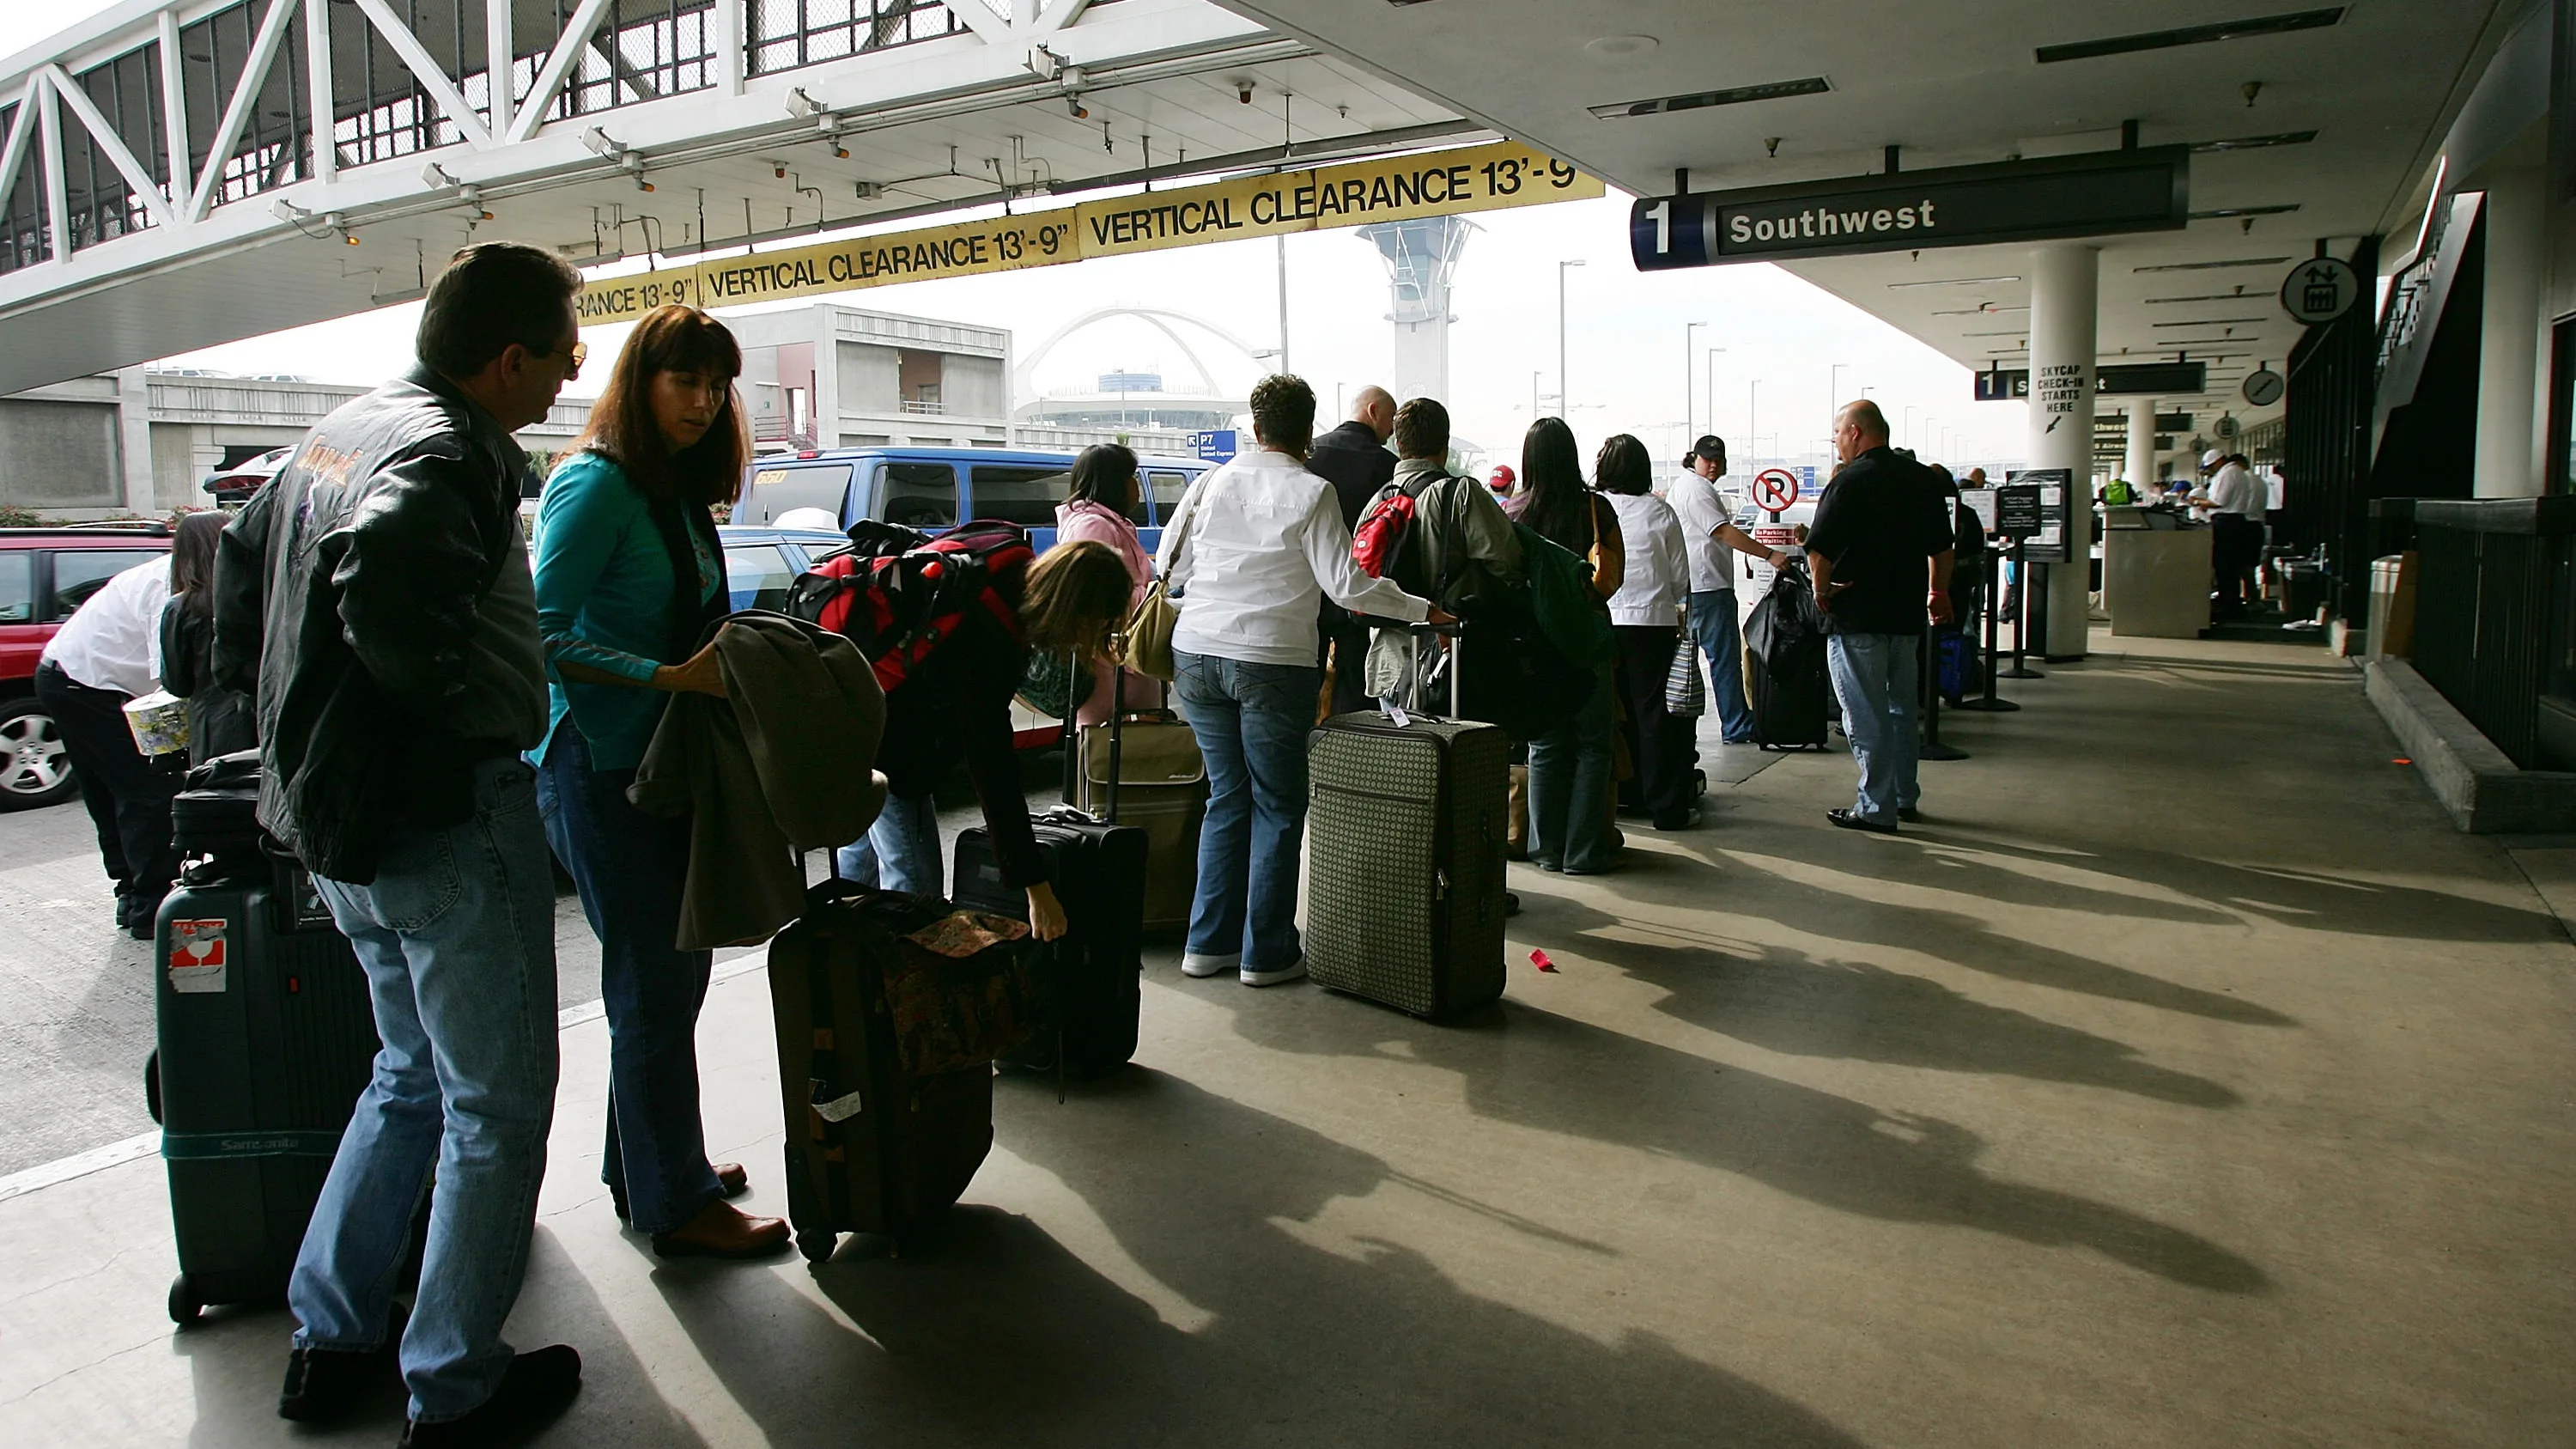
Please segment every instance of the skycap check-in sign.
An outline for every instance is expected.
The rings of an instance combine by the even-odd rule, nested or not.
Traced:
[[[1216,242],[1597,197],[1605,193],[1601,180],[1516,143],[1505,143],[1262,174],[972,222],[877,234],[805,246],[687,262],[645,273],[589,279],[578,305],[584,326],[626,322],[669,302],[708,308],[841,292],[894,283],[991,273]]]
[[[1632,257],[1642,270],[2179,229],[2188,224],[2189,149],[2173,146],[2085,154],[1638,200],[1631,210]]]

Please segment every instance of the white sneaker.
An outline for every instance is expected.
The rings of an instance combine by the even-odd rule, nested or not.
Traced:
[[[1238,970],[1240,965],[1240,953],[1234,953],[1220,956],[1185,953],[1182,964],[1183,974],[1193,978],[1207,978]]]
[[[1240,983],[1252,987],[1264,987],[1293,981],[1307,976],[1307,964],[1302,956],[1287,967],[1264,971],[1242,969],[1239,974]]]

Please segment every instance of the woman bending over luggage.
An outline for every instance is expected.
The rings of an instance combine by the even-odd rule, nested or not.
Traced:
[[[1062,936],[1067,924],[1037,846],[1021,781],[1011,710],[1033,649],[1060,658],[1070,653],[1096,665],[1109,658],[1109,637],[1126,619],[1133,585],[1126,565],[1109,546],[1088,540],[1060,544],[1023,569],[1004,569],[991,580],[1011,619],[984,608],[966,608],[957,627],[887,695],[885,729],[874,766],[889,782],[887,804],[868,837],[838,852],[839,874],[863,885],[933,896],[943,895],[944,872],[933,791],[962,761],[974,786],[1005,883],[1025,892],[1032,931],[1042,941]]]
[[[534,551],[537,622],[552,677],[548,735],[532,756],[547,838],[577,886],[587,920],[602,944],[601,987],[613,1044],[602,1175],[620,1212],[664,1254],[749,1257],[785,1248],[790,1232],[783,1220],[745,1215],[725,1201],[748,1186],[741,1166],[706,1159],[694,1036],[713,953],[674,948],[691,836],[689,819],[647,816],[626,794],[671,694],[725,692],[713,649],[697,642],[731,607],[712,506],[737,497],[750,443],[734,388],[740,352],[728,329],[704,313],[674,304],[642,318],[615,364],[576,453],[554,470],[537,511]]]
[[[231,518],[225,511],[192,512],[180,519],[173,541],[171,563],[172,596],[165,606],[160,625],[164,689],[187,702],[189,764],[193,766],[223,755],[258,746],[253,703],[247,694],[216,684],[213,677],[213,580],[217,539]]]
[[[1599,874],[1618,863],[1613,821],[1615,707],[1611,669],[1604,667],[1584,703],[1571,720],[1529,743],[1528,858],[1542,869],[1575,874]],[[1625,546],[1619,515],[1608,500],[1586,488],[1573,433],[1562,419],[1542,418],[1525,435],[1519,494],[1512,500],[1518,520],[1567,550],[1592,561],[1594,595],[1605,602],[1623,583]]]
[[[1086,540],[1108,547],[1126,567],[1131,578],[1131,603],[1142,596],[1152,579],[1152,563],[1142,545],[1135,519],[1141,515],[1141,486],[1135,453],[1120,444],[1103,444],[1084,448],[1072,465],[1068,501],[1057,509],[1057,546]],[[1078,725],[1106,723],[1117,698],[1133,709],[1160,701],[1154,681],[1132,672],[1121,673],[1105,659],[1095,667],[1093,690],[1075,717]]]
[[[1678,519],[1668,504],[1651,493],[1651,467],[1642,442],[1625,433],[1606,440],[1596,459],[1596,483],[1618,513],[1626,551],[1620,587],[1608,599],[1619,647],[1617,670],[1627,717],[1626,731],[1644,806],[1657,830],[1690,829],[1697,817],[1693,773],[1696,761],[1696,721],[1670,716],[1665,707],[1665,687],[1673,664],[1689,582],[1687,554]]]

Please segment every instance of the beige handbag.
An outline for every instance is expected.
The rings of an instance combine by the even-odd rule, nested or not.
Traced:
[[[1172,652],[1172,636],[1179,617],[1178,607],[1168,598],[1166,581],[1159,577],[1152,582],[1132,610],[1124,626],[1124,664],[1131,672],[1169,682],[1177,671]]]
[[[1167,576],[1157,576],[1131,610],[1123,630],[1123,664],[1132,672],[1162,681],[1174,680],[1176,672],[1171,640],[1179,617],[1179,607],[1169,597]],[[1182,542],[1173,552],[1175,564],[1188,543],[1186,531],[1196,512],[1199,493],[1194,490],[1189,497],[1190,508],[1170,526],[1182,530]]]

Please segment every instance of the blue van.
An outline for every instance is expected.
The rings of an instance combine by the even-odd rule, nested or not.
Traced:
[[[747,488],[731,514],[735,525],[774,529],[777,519],[795,509],[822,509],[847,524],[869,517],[933,532],[970,518],[997,519],[1029,528],[1038,551],[1051,547],[1055,539],[1055,510],[1066,499],[1074,453],[1061,451],[887,445],[762,456],[750,464]],[[1158,548],[1161,525],[1193,481],[1218,464],[1202,459],[1140,457],[1141,501],[1131,514],[1149,555]]]

